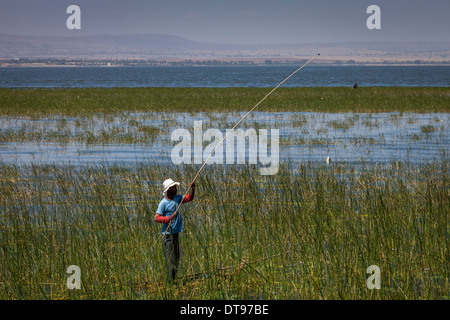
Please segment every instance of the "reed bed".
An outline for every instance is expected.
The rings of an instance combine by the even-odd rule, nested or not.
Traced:
[[[181,207],[185,228],[181,238],[181,267],[178,281],[172,286],[165,284],[163,251],[160,232],[161,226],[153,221],[154,212],[162,197],[160,184],[169,177],[182,182],[178,193],[182,193],[199,168],[191,166],[167,166],[147,163],[129,167],[117,165],[108,166],[16,165],[0,164],[0,299],[448,299],[449,286],[448,221],[449,198],[448,181],[448,159],[444,156],[439,160],[418,165],[399,162],[383,165],[364,163],[358,166],[343,163],[324,166],[317,164],[283,164],[275,176],[260,176],[256,165],[207,166],[198,180],[195,200]],[[79,265],[81,273],[81,289],[68,290],[66,269],[71,265]],[[366,268],[375,264],[381,269],[381,289],[368,290]]]
[[[267,88],[88,88],[58,89],[14,89],[0,88],[0,116],[19,116],[39,117],[49,115],[88,116],[113,114],[125,110],[137,112],[201,112],[246,111],[271,90]],[[450,103],[449,87],[361,87],[357,89],[337,87],[313,88],[300,88],[280,88],[271,96],[270,102],[266,102],[257,108],[261,111],[326,112],[390,112],[394,110],[400,112],[448,112]]]

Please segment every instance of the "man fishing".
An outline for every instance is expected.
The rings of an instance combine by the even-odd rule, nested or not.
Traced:
[[[183,230],[181,215],[177,215],[181,203],[189,202],[193,200],[195,191],[195,181],[205,166],[216,150],[233,130],[254,110],[269,96],[279,87],[301,69],[320,56],[319,54],[308,61],[288,76],[267,94],[248,112],[241,118],[217,145],[205,161],[193,180],[190,187],[190,193],[184,197],[180,195],[176,195],[178,182],[168,179],[163,182],[163,185],[165,198],[159,204],[155,217],[155,221],[163,224],[162,228],[163,240],[163,244],[168,273],[167,278],[170,283],[175,280],[180,257],[179,250],[179,245],[178,234]]]
[[[163,182],[163,195],[165,195],[164,199],[160,202],[154,218],[156,222],[163,224],[161,232],[163,236],[163,246],[166,264],[166,277],[168,283],[173,283],[176,277],[180,258],[179,243],[179,233],[183,231],[182,219],[179,208],[180,203],[186,203],[191,201],[194,199],[195,189],[195,182],[191,183],[189,194],[185,196],[177,195],[177,186],[179,183],[172,180],[172,179],[168,179]]]

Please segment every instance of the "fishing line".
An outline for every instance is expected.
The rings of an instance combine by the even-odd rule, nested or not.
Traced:
[[[194,183],[209,160],[218,148],[226,139],[230,133],[234,132],[234,129],[252,112],[267,98],[284,83],[289,79],[295,74],[306,66],[321,55],[319,53],[304,64],[299,68],[292,73],[275,87],[267,94],[249,111],[242,117],[224,137],[217,145],[205,161],[197,173],[192,181],[174,213],[176,214],[181,206],[184,198],[189,192],[193,183]],[[162,237],[164,237],[170,227],[173,220],[170,220],[169,224]]]

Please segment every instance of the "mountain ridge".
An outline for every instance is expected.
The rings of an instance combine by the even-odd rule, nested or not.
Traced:
[[[111,35],[37,36],[15,35],[0,33],[0,58],[4,59],[17,58],[143,58],[165,59],[170,58],[176,59],[189,58],[229,58],[236,57],[259,58],[269,57],[292,58],[302,57],[320,52],[324,55],[333,58],[345,58],[352,59],[359,58],[371,59],[391,57],[418,58],[441,60],[450,59],[450,42],[428,42],[424,41],[410,42],[395,42],[391,41],[377,42],[366,41],[344,42],[333,42],[269,44],[248,44],[212,43],[189,40],[179,36],[165,34]]]

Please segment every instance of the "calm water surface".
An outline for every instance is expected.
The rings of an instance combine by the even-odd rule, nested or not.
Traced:
[[[16,67],[0,68],[0,86],[5,88],[42,87],[48,88],[57,87],[274,87],[299,67],[297,66],[216,66],[214,67],[71,67],[24,68]],[[349,87],[356,83],[361,86],[442,86],[450,86],[450,66],[320,66],[308,65],[282,86],[287,87]]]

